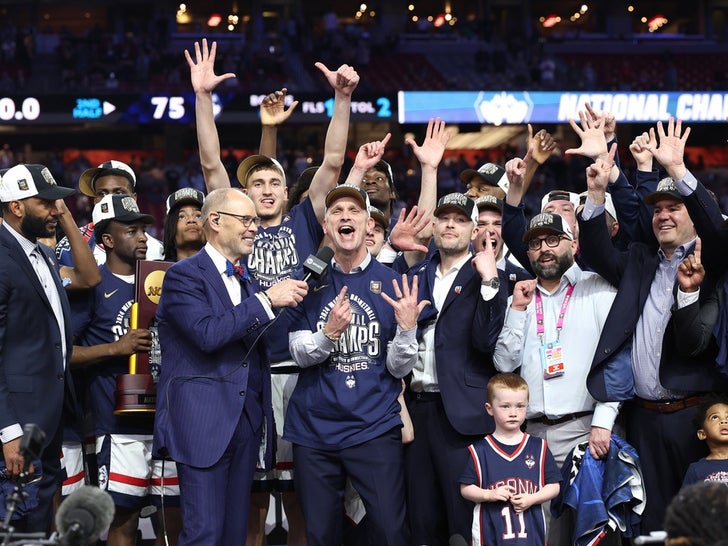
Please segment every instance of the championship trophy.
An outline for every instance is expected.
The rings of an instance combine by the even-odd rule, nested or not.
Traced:
[[[130,310],[130,329],[142,328],[151,330],[152,346],[149,353],[139,353],[131,355],[129,359],[129,373],[117,376],[115,396],[116,403],[115,414],[127,414],[155,412],[156,398],[156,384],[159,380],[161,355],[155,316],[161,294],[162,284],[166,270],[174,263],[172,262],[139,260],[137,264],[136,273],[135,301]]]

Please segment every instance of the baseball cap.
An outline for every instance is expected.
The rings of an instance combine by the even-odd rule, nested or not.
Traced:
[[[507,194],[509,183],[506,173],[505,168],[499,165],[490,162],[484,164],[476,170],[474,169],[466,169],[460,173],[460,178],[466,185],[471,183],[472,179],[475,177],[479,177],[484,180],[487,184],[499,187]]]
[[[614,219],[618,221],[616,210],[614,206],[612,196],[607,192],[605,192],[605,201],[604,205],[605,209]],[[588,191],[583,191],[579,196],[579,204],[582,205],[586,202]]]
[[[237,169],[237,178],[242,187],[245,188],[248,175],[251,170],[256,167],[267,167],[279,172],[284,183],[286,182],[285,172],[282,166],[276,159],[260,154],[256,154],[247,157],[240,163]]]
[[[202,207],[205,198],[204,193],[196,189],[187,187],[179,189],[169,195],[166,201],[166,209],[167,215],[173,209],[181,206],[187,204],[197,205]]]
[[[643,199],[644,203],[652,205],[664,198],[674,198],[683,201],[684,197],[679,192],[672,178],[670,177],[666,177],[659,181],[655,192],[649,194]]]
[[[544,208],[549,202],[554,201],[562,200],[571,202],[575,210],[577,209],[580,203],[580,199],[578,194],[564,190],[552,190],[542,198],[541,205],[542,212]]]
[[[92,218],[96,243],[101,243],[101,236],[110,222],[113,220],[124,223],[132,223],[140,220],[148,224],[154,223],[154,218],[150,215],[141,213],[136,200],[129,195],[119,194],[107,194],[93,207]]]
[[[369,211],[370,217],[374,219],[376,223],[380,225],[384,230],[386,232],[389,226],[385,216],[383,212],[378,208],[373,206],[369,206]]]
[[[7,202],[25,199],[31,197],[37,197],[41,199],[51,200],[62,199],[75,193],[73,189],[58,186],[49,169],[43,165],[37,164],[22,164],[9,168],[0,179],[0,201]]]
[[[133,190],[136,184],[136,177],[131,167],[125,163],[115,160],[110,160],[99,165],[98,167],[89,169],[83,172],[79,180],[79,190],[85,195],[91,197],[95,197],[95,190],[94,186],[97,179],[103,176],[114,175],[122,176],[131,182]]]
[[[526,242],[539,235],[546,234],[566,235],[570,240],[574,240],[574,235],[568,223],[560,215],[551,213],[540,213],[531,219],[527,230],[524,234],[522,240]]]
[[[473,200],[462,193],[450,193],[439,199],[433,214],[436,217],[445,212],[454,210],[463,214],[468,217],[477,225],[478,217],[478,210]]]
[[[356,186],[349,184],[342,184],[337,186],[328,192],[325,199],[325,205],[327,209],[336,200],[343,197],[351,197],[357,200],[363,208],[364,207],[368,212],[371,207],[368,195],[364,190]]]
[[[492,195],[485,195],[476,199],[475,202],[479,212],[485,209],[495,210],[502,214],[503,206],[503,200],[499,199]]]

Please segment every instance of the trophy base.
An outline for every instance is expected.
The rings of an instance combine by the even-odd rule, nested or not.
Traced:
[[[154,413],[156,405],[156,389],[152,375],[146,374],[122,374],[117,377],[117,388],[115,392],[116,407],[114,411],[115,415],[133,413]]]

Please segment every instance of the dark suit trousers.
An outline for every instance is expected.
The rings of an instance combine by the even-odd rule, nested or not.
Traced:
[[[342,543],[345,480],[347,475],[361,497],[366,509],[372,544],[398,546],[409,546],[409,534],[406,527],[401,430],[397,427],[378,437],[358,445],[344,449],[328,451],[310,448],[294,444],[295,486],[306,524],[308,546],[329,546]]]
[[[626,406],[627,440],[638,451],[645,484],[647,502],[641,523],[641,534],[647,534],[652,531],[662,530],[667,506],[680,488],[689,464],[707,455],[708,451],[705,443],[698,440],[692,420],[698,408],[694,407],[688,408],[671,413],[661,413],[628,403]]]
[[[180,488],[180,498],[183,527],[179,540],[179,546],[204,544],[232,546],[245,544],[246,538],[251,487],[258,457],[261,435],[261,429],[259,425],[254,429],[245,410],[241,415],[232,439],[220,460],[210,467],[202,468],[177,463]],[[200,443],[205,443],[205,431],[200,431]]]
[[[481,437],[462,435],[453,428],[446,415],[441,399],[436,395],[418,401],[414,393],[408,407],[415,431],[415,440],[405,447],[405,468],[408,516],[412,533],[413,544],[433,546],[438,545],[446,546],[452,535],[459,534],[470,544],[474,503],[464,499],[460,493],[460,477],[466,465],[468,454],[467,447]]]

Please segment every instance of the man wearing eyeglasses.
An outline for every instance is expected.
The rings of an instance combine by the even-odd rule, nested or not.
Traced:
[[[261,438],[266,438],[265,463],[270,464],[273,433],[272,424],[270,366],[263,335],[280,308],[298,306],[307,292],[306,282],[289,279],[270,285],[265,290],[249,275],[244,259],[253,251],[253,243],[261,221],[250,198],[235,188],[213,190],[207,197],[201,211],[207,243],[196,255],[176,263],[166,273],[158,311],[160,344],[162,348],[162,371],[158,388],[155,428],[155,451],[167,452],[178,465],[183,527],[178,544],[238,544],[246,534],[252,480],[258,462]]]
[[[586,390],[586,380],[596,345],[617,291],[610,284],[593,272],[583,271],[574,261],[577,244],[568,221],[558,214],[542,213],[532,219],[523,237],[531,267],[538,278],[517,283],[509,302],[504,323],[494,353],[495,367],[500,371],[511,372],[520,367],[520,373],[529,385],[530,397],[527,419],[529,433],[546,439],[559,467],[576,444],[588,441],[591,456],[602,459],[608,452],[611,432],[619,407],[617,403],[597,403]],[[573,523],[565,512],[559,519],[549,521],[549,544],[570,544]]]

